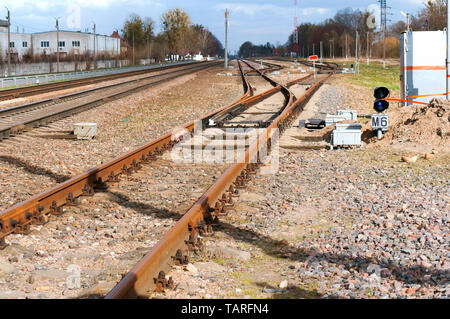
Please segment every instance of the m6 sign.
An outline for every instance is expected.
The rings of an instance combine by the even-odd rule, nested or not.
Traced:
[[[387,131],[389,126],[389,118],[387,114],[373,114],[371,118],[372,122],[372,129],[374,130],[378,130]]]

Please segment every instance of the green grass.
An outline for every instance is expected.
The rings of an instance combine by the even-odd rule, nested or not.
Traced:
[[[351,84],[372,88],[379,86],[384,86],[392,90],[400,90],[400,66],[392,65],[387,65],[384,70],[382,63],[376,62],[371,62],[369,66],[364,62],[360,62],[360,75],[351,75],[348,77],[346,77]],[[347,62],[346,68],[350,68],[351,62]]]

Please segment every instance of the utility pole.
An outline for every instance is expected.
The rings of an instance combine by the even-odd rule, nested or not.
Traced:
[[[96,57],[96,25],[94,22],[94,30],[93,28],[94,32],[94,69],[96,69],[97,60]]]
[[[409,33],[410,29],[410,15],[411,14],[407,13],[407,30]]]
[[[447,74],[446,81],[447,86],[446,95],[447,100],[450,100],[450,52],[450,33],[449,29],[450,25],[450,6],[448,3],[447,6],[447,48],[446,71]]]
[[[150,53],[149,48],[150,36],[148,36],[147,39],[147,55],[148,63],[150,63]]]
[[[407,27],[406,31],[409,32],[410,30],[410,14],[408,13],[404,13],[406,12],[401,11],[401,14],[406,17],[406,23]]]
[[[387,9],[386,0],[379,0],[381,9],[381,23],[383,34],[383,66],[385,69],[386,65],[386,41],[387,21]]]
[[[57,36],[57,73],[61,72],[60,71],[60,51],[59,34],[59,18],[55,18],[56,22]]]
[[[335,41],[336,40],[332,39],[332,57],[334,61],[335,58]]]
[[[331,45],[332,41],[333,40],[329,40],[329,58],[332,59],[332,43]]]
[[[320,41],[320,62],[323,63],[323,41]]]
[[[345,51],[346,49],[345,56],[346,60],[348,60],[348,35],[346,32],[345,42],[346,40],[345,47],[346,48]]]
[[[12,75],[11,74],[11,49],[10,32],[10,25],[11,27],[10,18],[10,12],[8,8],[6,7],[8,14],[7,12],[8,30],[8,76]]]
[[[336,59],[336,51],[334,50],[336,47],[334,44],[334,37],[333,39],[333,60]]]
[[[224,65],[227,70],[228,68],[228,33],[229,17],[229,13],[228,9],[226,9],[225,14],[225,54],[224,59],[225,57],[225,63]]]
[[[330,50],[329,55],[330,59],[333,59],[334,61],[335,57],[335,50],[334,39],[330,40],[329,39],[330,45]]]
[[[358,61],[359,56],[358,55],[359,35],[358,31],[356,31],[356,38],[355,53],[355,59],[357,63]]]
[[[370,63],[369,47],[370,38],[370,34],[371,33],[367,32],[367,48],[366,52],[367,58],[367,65],[371,64]]]
[[[133,67],[135,64],[135,34],[133,30],[132,38],[133,54]]]
[[[315,43],[313,43],[313,51],[312,55],[315,55]]]

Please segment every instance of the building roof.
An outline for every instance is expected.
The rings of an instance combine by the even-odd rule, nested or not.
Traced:
[[[79,34],[94,35],[94,33],[88,32],[75,31],[65,30],[59,30],[60,33],[74,33]],[[50,30],[52,31],[37,32],[31,33],[34,34],[40,34],[51,33],[55,33],[58,31],[56,30]],[[109,36],[97,33],[96,32],[96,36],[104,36],[109,37]]]
[[[118,31],[116,31],[118,30],[114,31],[110,37],[115,38],[117,38],[121,40],[121,45],[124,47],[129,47],[129,46],[126,40],[121,36],[120,35]]]

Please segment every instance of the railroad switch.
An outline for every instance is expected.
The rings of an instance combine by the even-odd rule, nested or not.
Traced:
[[[167,280],[164,271],[160,271],[158,275],[158,278],[154,278],[154,282],[156,286],[155,289],[156,292],[164,292],[165,289],[173,289],[175,285],[174,286],[174,282],[171,277]]]

